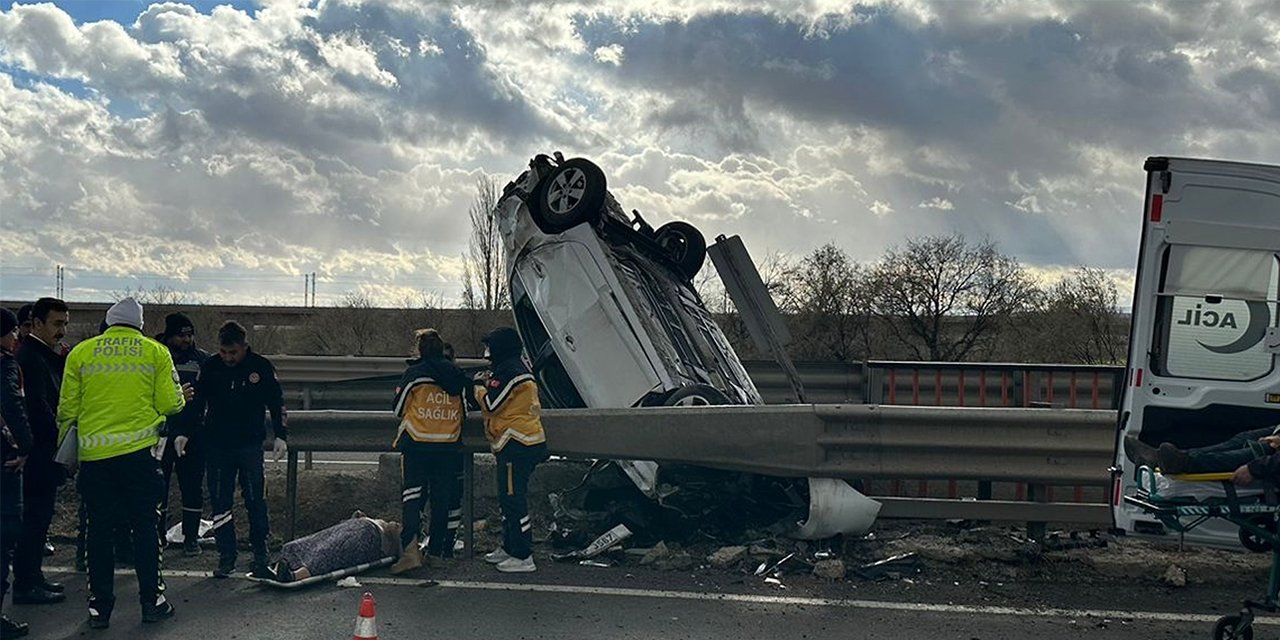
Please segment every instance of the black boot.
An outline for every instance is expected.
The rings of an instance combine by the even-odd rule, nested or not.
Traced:
[[[176,611],[173,606],[163,595],[159,595],[154,604],[143,604],[141,618],[143,623],[152,623],[161,621],[172,617]]]
[[[65,594],[52,592],[38,586],[34,588],[22,591],[15,591],[13,595],[13,604],[29,605],[52,604],[61,602],[66,599]]]
[[[218,566],[213,573],[213,577],[218,578],[226,578],[231,576],[235,572],[236,556],[223,556],[219,558]]]
[[[1160,445],[1157,451],[1158,460],[1160,472],[1167,475],[1185,473],[1190,465],[1190,455],[1172,444],[1167,442]]]
[[[18,622],[11,619],[6,615],[0,615],[0,640],[6,640],[24,637],[29,634],[29,625],[24,622]]]
[[[1153,468],[1158,466],[1159,462],[1158,459],[1157,448],[1140,441],[1136,435],[1129,434],[1124,437],[1124,451],[1129,460],[1136,464]]]
[[[89,626],[94,629],[105,629],[109,627],[111,614],[113,607],[113,603],[107,603],[91,596],[88,603],[89,617]]]

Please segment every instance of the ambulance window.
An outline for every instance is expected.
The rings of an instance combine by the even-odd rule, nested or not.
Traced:
[[[1161,286],[1157,322],[1157,373],[1177,377],[1242,381],[1260,378],[1273,370],[1275,357],[1267,351],[1264,338],[1268,329],[1278,325],[1277,291],[1280,286],[1280,254],[1270,251],[1213,247],[1174,245],[1167,251]]]

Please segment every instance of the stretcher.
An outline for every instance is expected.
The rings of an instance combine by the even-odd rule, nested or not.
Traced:
[[[1215,518],[1226,520],[1239,527],[1241,544],[1252,551],[1272,553],[1272,560],[1266,594],[1260,601],[1245,600],[1241,612],[1221,617],[1214,626],[1214,640],[1250,640],[1254,637],[1252,625],[1257,611],[1276,613],[1280,610],[1277,594],[1280,589],[1280,536],[1277,532],[1277,521],[1280,517],[1280,504],[1274,490],[1238,489],[1232,482],[1233,473],[1180,474],[1165,476],[1175,484],[1161,482],[1162,476],[1144,465],[1137,470],[1137,493],[1123,497],[1125,502],[1141,509],[1161,522],[1168,530],[1185,533]],[[1193,489],[1183,492],[1168,490],[1176,486],[1187,486]],[[1220,491],[1205,491],[1212,483],[1218,483]]]
[[[372,569],[392,565],[396,560],[396,556],[387,556],[376,561],[336,570],[320,575],[314,575],[302,580],[284,582],[255,576],[251,573],[246,575],[248,580],[270,587],[282,589],[296,589],[332,580],[337,580]]]

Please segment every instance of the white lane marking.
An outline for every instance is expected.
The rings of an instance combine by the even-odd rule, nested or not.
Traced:
[[[1215,623],[1220,615],[1089,609],[1003,607],[999,606],[941,604],[760,595],[600,587],[441,580],[435,584],[442,588],[630,597],[777,605],[827,607],[878,610],[1047,618],[1083,618],[1184,623]],[[357,579],[365,584],[421,587],[429,580],[365,576]],[[164,570],[164,576],[194,578],[212,578],[211,571]],[[1280,626],[1280,618],[1258,617],[1253,625]],[[44,567],[54,573],[72,573],[71,567]],[[117,575],[133,575],[132,570],[117,569]],[[233,579],[245,579],[242,573]]]

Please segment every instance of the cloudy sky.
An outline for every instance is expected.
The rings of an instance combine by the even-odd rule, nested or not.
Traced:
[[[0,297],[12,299],[52,293],[55,265],[65,265],[67,299],[105,299],[111,290],[168,286],[207,302],[301,304],[303,273],[318,272],[320,303],[360,288],[388,304],[421,291],[456,301],[467,232],[466,212],[481,174],[505,183],[536,153],[556,150],[593,159],[605,169],[618,200],[656,222],[686,218],[708,235],[740,233],[757,257],[773,251],[799,255],[832,240],[861,261],[910,236],[957,231],[993,241],[1043,274],[1083,264],[1129,273],[1135,260],[1146,155],[1191,155],[1280,163],[1280,3],[974,1],[847,3],[818,0],[491,0],[455,4],[414,0],[354,0],[160,3],[82,0],[10,6],[0,12],[0,264]]]

